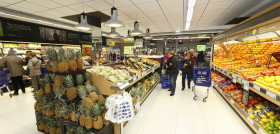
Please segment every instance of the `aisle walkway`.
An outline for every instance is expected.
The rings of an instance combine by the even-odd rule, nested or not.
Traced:
[[[215,89],[211,88],[208,100],[205,104],[200,96],[197,101],[193,101],[193,93],[190,89],[181,90],[181,77],[179,74],[177,81],[177,86],[175,95],[171,97],[169,96],[170,92],[161,88],[161,85],[159,84],[143,104],[139,112],[136,116],[134,120],[130,121],[124,128],[126,134],[248,134],[252,133],[249,129],[235,112],[231,108],[220,95]],[[198,87],[197,90],[199,95],[206,95],[206,87]]]
[[[193,93],[189,90],[181,91],[181,78],[179,75],[177,82],[177,90],[174,97],[169,97],[170,92],[161,88],[159,84],[144,103],[141,108],[135,119],[129,122],[125,127],[125,134],[247,134],[252,133],[237,115],[216,91],[215,89],[211,89],[209,99],[205,104],[199,97],[198,101],[192,101]],[[21,94],[12,98],[9,98],[7,93],[0,97],[0,134],[39,134],[36,127],[34,108],[34,101],[31,89],[27,89],[27,94]],[[205,94],[206,88],[198,88],[198,94]]]

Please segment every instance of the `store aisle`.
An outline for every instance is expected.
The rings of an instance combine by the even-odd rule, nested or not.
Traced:
[[[177,86],[175,96],[171,97],[169,96],[170,92],[164,89],[161,89],[161,85],[159,84],[143,104],[139,112],[136,116],[134,120],[130,121],[124,128],[126,134],[226,134],[248,134],[252,133],[249,129],[235,112],[231,108],[215,89],[211,88],[210,91],[208,100],[205,104],[202,100],[202,97],[199,97],[197,101],[193,101],[193,93],[190,89],[181,90],[181,77],[179,74],[177,81]],[[206,87],[197,87],[197,93],[200,95],[206,95]]]

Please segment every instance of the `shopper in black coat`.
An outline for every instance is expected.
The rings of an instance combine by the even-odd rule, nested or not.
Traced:
[[[173,96],[175,94],[176,84],[177,77],[179,72],[178,67],[177,58],[176,60],[175,52],[171,51],[170,53],[169,51],[169,55],[170,57],[167,62],[167,74],[169,75],[170,81],[170,90],[167,91],[171,91],[170,97],[171,96]]]
[[[187,51],[185,58],[180,62],[183,64],[182,71],[182,90],[186,89],[185,88],[185,85],[186,77],[187,75],[188,87],[190,90],[190,86],[193,75],[193,68],[194,60],[191,55],[191,52],[189,51]]]

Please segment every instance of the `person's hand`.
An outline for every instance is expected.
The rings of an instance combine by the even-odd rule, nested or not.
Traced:
[[[186,55],[184,59],[186,60],[188,57]]]
[[[187,66],[187,64],[184,64],[184,66]]]

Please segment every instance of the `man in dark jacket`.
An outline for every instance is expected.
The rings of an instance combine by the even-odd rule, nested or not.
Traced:
[[[178,74],[179,73],[177,60],[175,56],[175,52],[174,51],[170,51],[172,52],[169,52],[169,55],[170,57],[167,62],[167,74],[169,75],[170,81],[170,90],[167,91],[171,91],[170,97],[171,95],[172,97],[175,93],[176,85],[176,81]]]
[[[186,77],[187,75],[188,87],[190,90],[190,86],[193,75],[193,68],[194,60],[191,55],[191,53],[189,50],[186,54],[186,55],[182,61],[180,62],[183,64],[182,71],[182,90],[186,89],[185,88],[185,83]]]

